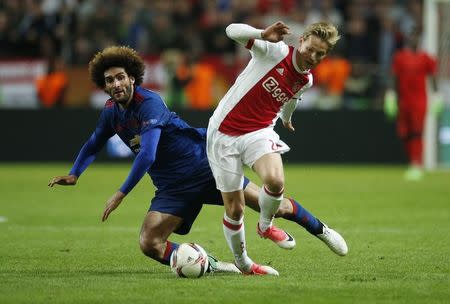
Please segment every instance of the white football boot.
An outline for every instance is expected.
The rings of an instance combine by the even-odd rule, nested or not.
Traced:
[[[224,262],[220,261],[211,255],[208,254],[209,267],[208,268],[207,272],[214,273],[236,273],[240,274],[241,272],[236,266],[236,265],[232,263]]]
[[[321,240],[335,253],[341,256],[345,256],[348,252],[348,248],[346,243],[344,239],[339,233],[332,229],[327,226],[326,224],[322,223],[323,225],[323,233],[317,235],[317,237]]]

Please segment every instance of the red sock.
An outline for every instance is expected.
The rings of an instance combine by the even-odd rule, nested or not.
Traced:
[[[415,137],[410,140],[410,153],[409,155],[410,163],[419,165],[423,164],[422,163],[423,142],[421,137]]]

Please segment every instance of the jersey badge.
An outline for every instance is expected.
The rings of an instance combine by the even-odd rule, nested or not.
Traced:
[[[135,135],[134,138],[133,138],[129,141],[129,145],[132,150],[136,153],[138,153],[140,150],[140,145],[141,139],[139,135]]]

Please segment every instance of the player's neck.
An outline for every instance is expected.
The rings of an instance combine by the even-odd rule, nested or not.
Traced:
[[[309,69],[304,68],[303,63],[302,65],[302,60],[299,49],[297,49],[296,52],[295,57],[296,63],[298,67],[301,71],[301,72],[305,72]]]

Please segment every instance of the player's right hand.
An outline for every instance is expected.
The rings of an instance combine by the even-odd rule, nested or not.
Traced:
[[[283,120],[283,126],[289,130],[289,131],[294,132],[295,130],[291,121],[287,122],[284,122]]]
[[[52,187],[56,184],[61,185],[76,185],[77,181],[77,176],[73,175],[69,175],[65,176],[59,176],[55,177],[49,182],[48,186]]]
[[[113,196],[112,195],[108,201],[107,201],[102,217],[102,222],[106,221],[111,213],[113,211],[119,206],[126,195],[122,192],[120,191],[116,191]]]
[[[280,21],[279,21],[267,27],[261,34],[262,39],[272,42],[276,43],[282,40],[284,35],[290,34],[290,31],[288,26],[282,22]]]
[[[397,100],[395,92],[392,90],[388,90],[385,95],[384,106],[384,112],[386,116],[390,119],[394,119],[397,115],[398,109]]]

